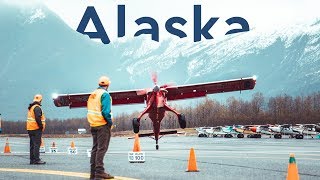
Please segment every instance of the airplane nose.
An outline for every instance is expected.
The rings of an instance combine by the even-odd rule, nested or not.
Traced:
[[[154,92],[159,92],[160,90],[160,88],[157,84],[153,89]]]

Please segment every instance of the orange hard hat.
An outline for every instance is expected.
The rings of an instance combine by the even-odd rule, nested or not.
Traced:
[[[99,79],[99,85],[102,86],[109,86],[110,82],[111,83],[110,79],[106,76],[101,76]]]
[[[34,97],[33,101],[35,102],[39,102],[42,101],[42,95],[40,94],[36,94]]]

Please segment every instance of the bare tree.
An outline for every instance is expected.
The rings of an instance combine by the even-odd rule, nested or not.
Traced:
[[[206,98],[202,101],[198,102],[195,106],[190,105],[181,107],[175,106],[174,108],[186,115],[187,127],[208,126],[243,124],[278,124],[287,123],[291,124],[300,123],[320,123],[320,91],[307,96],[299,96],[293,97],[286,94],[268,98],[266,101],[262,93],[256,93],[253,95],[251,100],[244,100],[233,97],[228,98],[225,105],[212,99]],[[75,118],[63,120],[59,119],[49,119],[45,122],[47,123],[45,134],[63,134],[67,132],[77,133],[78,128],[90,129],[87,119],[85,118]],[[116,127],[112,131],[123,131],[132,130],[132,119],[138,117],[139,112],[134,112],[130,114],[123,112],[117,115],[114,119]],[[26,121],[16,121],[2,120],[2,127],[3,133],[10,134],[26,134]],[[175,114],[167,112],[161,123],[162,128],[168,129],[179,128],[178,120]],[[140,125],[142,130],[152,130],[153,128],[152,123],[147,114],[142,117]]]

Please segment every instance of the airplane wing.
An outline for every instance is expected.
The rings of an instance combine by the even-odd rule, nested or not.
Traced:
[[[248,78],[244,78],[231,80],[223,81],[212,82],[197,84],[186,85],[180,86],[173,86],[169,87],[166,89],[168,92],[166,96],[167,96],[167,100],[178,100],[190,98],[204,97],[208,94],[220,93],[227,92],[236,91],[249,90],[254,88],[256,83],[256,78],[254,77],[250,77]]]
[[[213,82],[198,84],[179,86],[174,86],[165,88],[168,90],[167,97],[168,100],[175,100],[191,98],[202,97],[208,94],[236,91],[253,89],[255,85],[256,80],[252,77],[253,78],[244,78],[232,80],[224,81]],[[140,95],[138,93],[145,90],[139,89],[141,90],[137,90],[119,91],[109,92],[112,98],[112,104],[116,105],[135,104],[144,103],[146,99],[146,94]],[[81,94],[65,94],[57,95],[54,99],[54,104],[58,107],[62,107],[67,106],[71,108],[75,108],[86,107],[87,103],[90,93],[83,93]]]
[[[80,94],[66,94],[58,95],[54,98],[54,102],[55,106],[60,107],[62,107],[67,106],[71,108],[75,108],[86,107],[87,105],[87,101],[90,95],[90,93],[84,93]],[[130,91],[119,91],[109,92],[112,98],[112,104],[114,105],[135,104],[144,103],[146,96],[147,95],[138,95],[137,92],[142,90],[132,90]]]

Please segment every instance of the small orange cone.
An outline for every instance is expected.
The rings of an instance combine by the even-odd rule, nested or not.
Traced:
[[[11,153],[11,150],[8,139],[7,137],[6,142],[4,149],[4,153]]]
[[[190,151],[189,159],[188,164],[188,170],[187,168],[186,172],[199,172],[199,170],[197,168],[196,158],[194,148],[191,148]]]
[[[139,134],[135,134],[135,139],[134,143],[133,152],[140,152],[141,150],[140,145]]]
[[[290,180],[299,180],[298,168],[297,167],[295,158],[293,153],[290,154],[288,169],[287,178],[285,179]]]
[[[55,142],[53,142],[51,147],[56,147]]]
[[[75,148],[75,144],[74,141],[71,141],[71,145],[70,146],[71,148]]]

